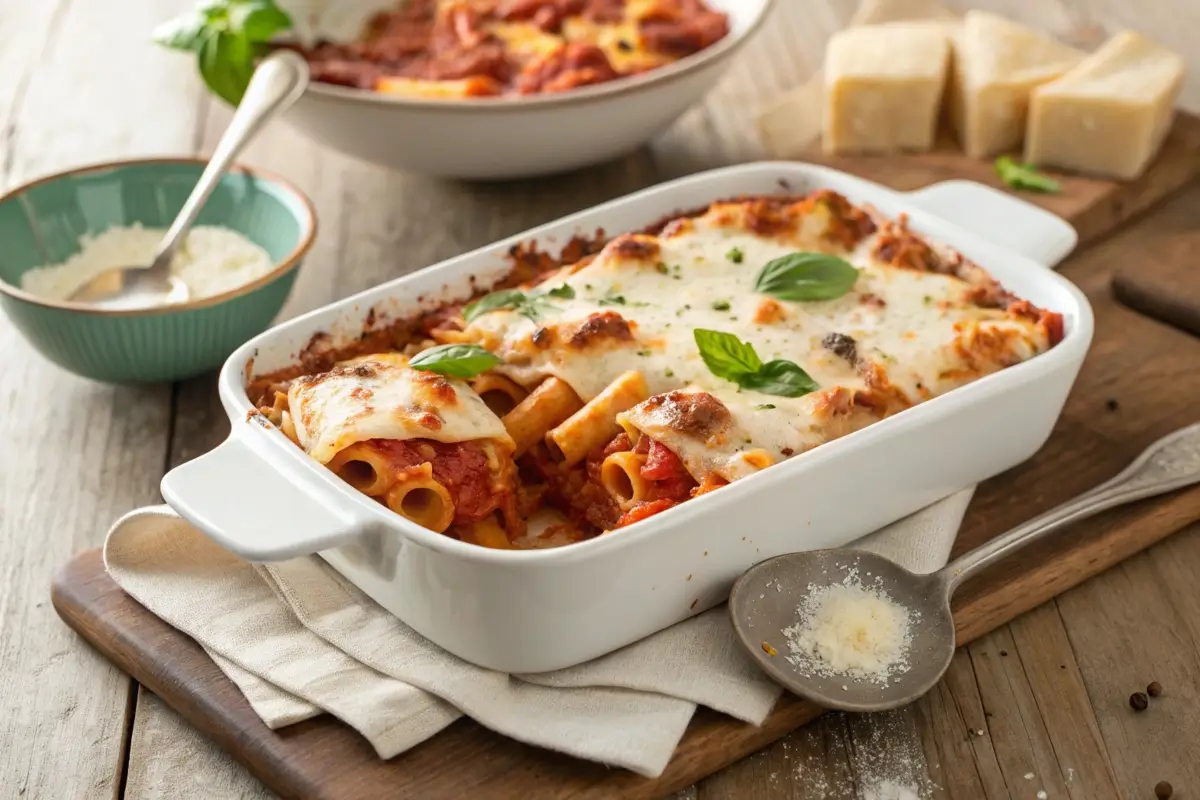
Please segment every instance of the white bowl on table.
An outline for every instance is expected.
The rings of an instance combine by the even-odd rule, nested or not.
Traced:
[[[555,94],[456,100],[412,98],[313,82],[285,119],[304,134],[345,154],[396,169],[441,177],[477,180],[524,178],[552,174],[603,162],[631,152],[670,125],[718,83],[740,49],[765,18],[774,0],[707,0],[710,7],[728,14],[731,30],[726,37],[698,53],[649,72]]]

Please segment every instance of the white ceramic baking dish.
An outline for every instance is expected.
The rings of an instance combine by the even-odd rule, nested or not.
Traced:
[[[829,169],[795,163],[758,163],[707,172],[647,189],[444,262],[284,323],[252,340],[232,355],[220,375],[220,396],[233,424],[232,435],[218,448],[169,472],[161,486],[168,504],[225,548],[251,561],[273,561],[316,552],[383,606],[435,643],[471,662],[510,673],[559,669],[597,657],[725,601],[734,578],[761,560],[792,551],[838,546],[1030,458],[1050,435],[1093,337],[1093,315],[1084,294],[1049,268],[1074,247],[1075,231],[1060,219],[995,190],[965,182],[946,183],[905,195]],[[252,408],[244,387],[248,368],[260,373],[283,367],[319,331],[344,341],[360,332],[369,308],[396,319],[467,293],[468,276],[496,277],[506,269],[504,255],[518,241],[562,242],[577,232],[636,230],[670,213],[733,195],[807,192],[825,186],[891,215],[908,212],[913,228],[976,259],[1017,295],[1065,315],[1065,339],[1048,352],[618,532],[562,548],[536,551],[500,551],[465,544],[411,524],[353,489],[311,460],[275,429],[247,419]]]

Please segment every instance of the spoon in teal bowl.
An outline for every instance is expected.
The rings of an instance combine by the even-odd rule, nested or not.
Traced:
[[[915,574],[872,552],[848,549],[827,549],[781,555],[752,567],[732,587],[728,609],[737,638],[750,657],[778,684],[821,707],[854,712],[884,711],[912,703],[935,686],[949,666],[957,643],[950,602],[955,589],[969,577],[1048,534],[1107,509],[1200,483],[1200,422],[1155,441],[1132,464],[1114,478],[963,555],[939,571],[928,574]],[[804,648],[796,655],[788,629],[800,622],[798,611],[814,593],[854,583],[865,584],[907,612],[911,637],[903,667],[882,681],[856,680],[813,665]],[[861,615],[844,617],[853,628],[844,635],[865,631],[868,624]],[[819,641],[818,647],[837,646]]]
[[[115,309],[135,309],[186,303],[192,294],[186,284],[170,272],[171,262],[209,197],[244,146],[271,120],[293,105],[308,85],[309,70],[303,57],[289,50],[278,50],[263,60],[254,73],[243,98],[199,180],[159,244],[149,265],[134,265],[106,270],[78,288],[67,298],[71,301]]]

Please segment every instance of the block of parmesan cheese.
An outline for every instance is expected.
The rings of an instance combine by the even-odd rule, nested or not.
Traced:
[[[962,148],[969,156],[982,158],[1019,148],[1024,137],[1029,99],[1033,89],[1059,77],[1082,60],[1085,53],[1055,41],[1032,29],[991,13],[974,10],[967,12],[960,35],[954,43],[954,59],[950,89],[947,94],[948,110]]]
[[[825,103],[822,132],[824,149],[830,153],[882,153],[930,150],[934,140],[941,98],[944,90],[951,46],[944,31],[922,23],[897,22],[881,25],[849,28],[834,35],[828,43],[824,68],[825,84]]]
[[[1187,71],[1182,57],[1140,34],[1127,32],[1119,33],[1067,74],[1033,92],[1024,158],[1034,164],[1129,180],[1141,174],[1157,153],[1172,124],[1175,103]]]

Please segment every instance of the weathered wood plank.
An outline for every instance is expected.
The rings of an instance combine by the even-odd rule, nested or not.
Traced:
[[[1057,603],[1115,773],[1117,787],[1122,797],[1149,796],[1156,782],[1167,779],[1176,787],[1195,787],[1200,781],[1200,741],[1193,733],[1200,725],[1200,638],[1197,634],[1195,589],[1200,557],[1200,528],[1195,528],[1093,579],[1059,598]],[[1144,712],[1133,711],[1128,700],[1133,692],[1144,691],[1150,681],[1159,681],[1165,690]]]
[[[1023,787],[1031,792],[1044,791],[1057,797],[1066,795],[1045,727],[1022,668],[1009,630],[1006,626],[968,646],[985,717],[985,725],[977,731],[990,740],[1003,778],[1011,794],[1020,794]]]
[[[155,499],[170,424],[168,387],[114,388],[85,382],[45,362],[21,339],[6,318],[0,321],[0,522],[0,632],[0,774],[13,797],[99,797],[116,793],[124,751],[130,682],[55,620],[46,594],[52,573],[74,552],[99,543],[110,520],[129,508]],[[145,29],[159,13],[146,4],[132,4],[116,15],[105,4],[6,0],[0,6],[0,126],[0,184],[10,186],[51,171],[89,161],[188,148],[194,136],[198,92],[189,86],[190,66],[168,57],[146,54]],[[106,81],[94,80],[98,65],[104,65]]]
[[[276,796],[247,772],[148,690],[141,687],[131,749],[131,756],[124,797],[130,800],[176,800],[193,797],[209,800],[270,800]]]
[[[1017,650],[1009,652],[1009,659],[1019,659],[1042,722],[1045,726],[1059,773],[1068,797],[1080,799],[1119,797],[1111,763],[1081,675],[1056,603],[1047,603],[1015,620],[1008,627]]]

